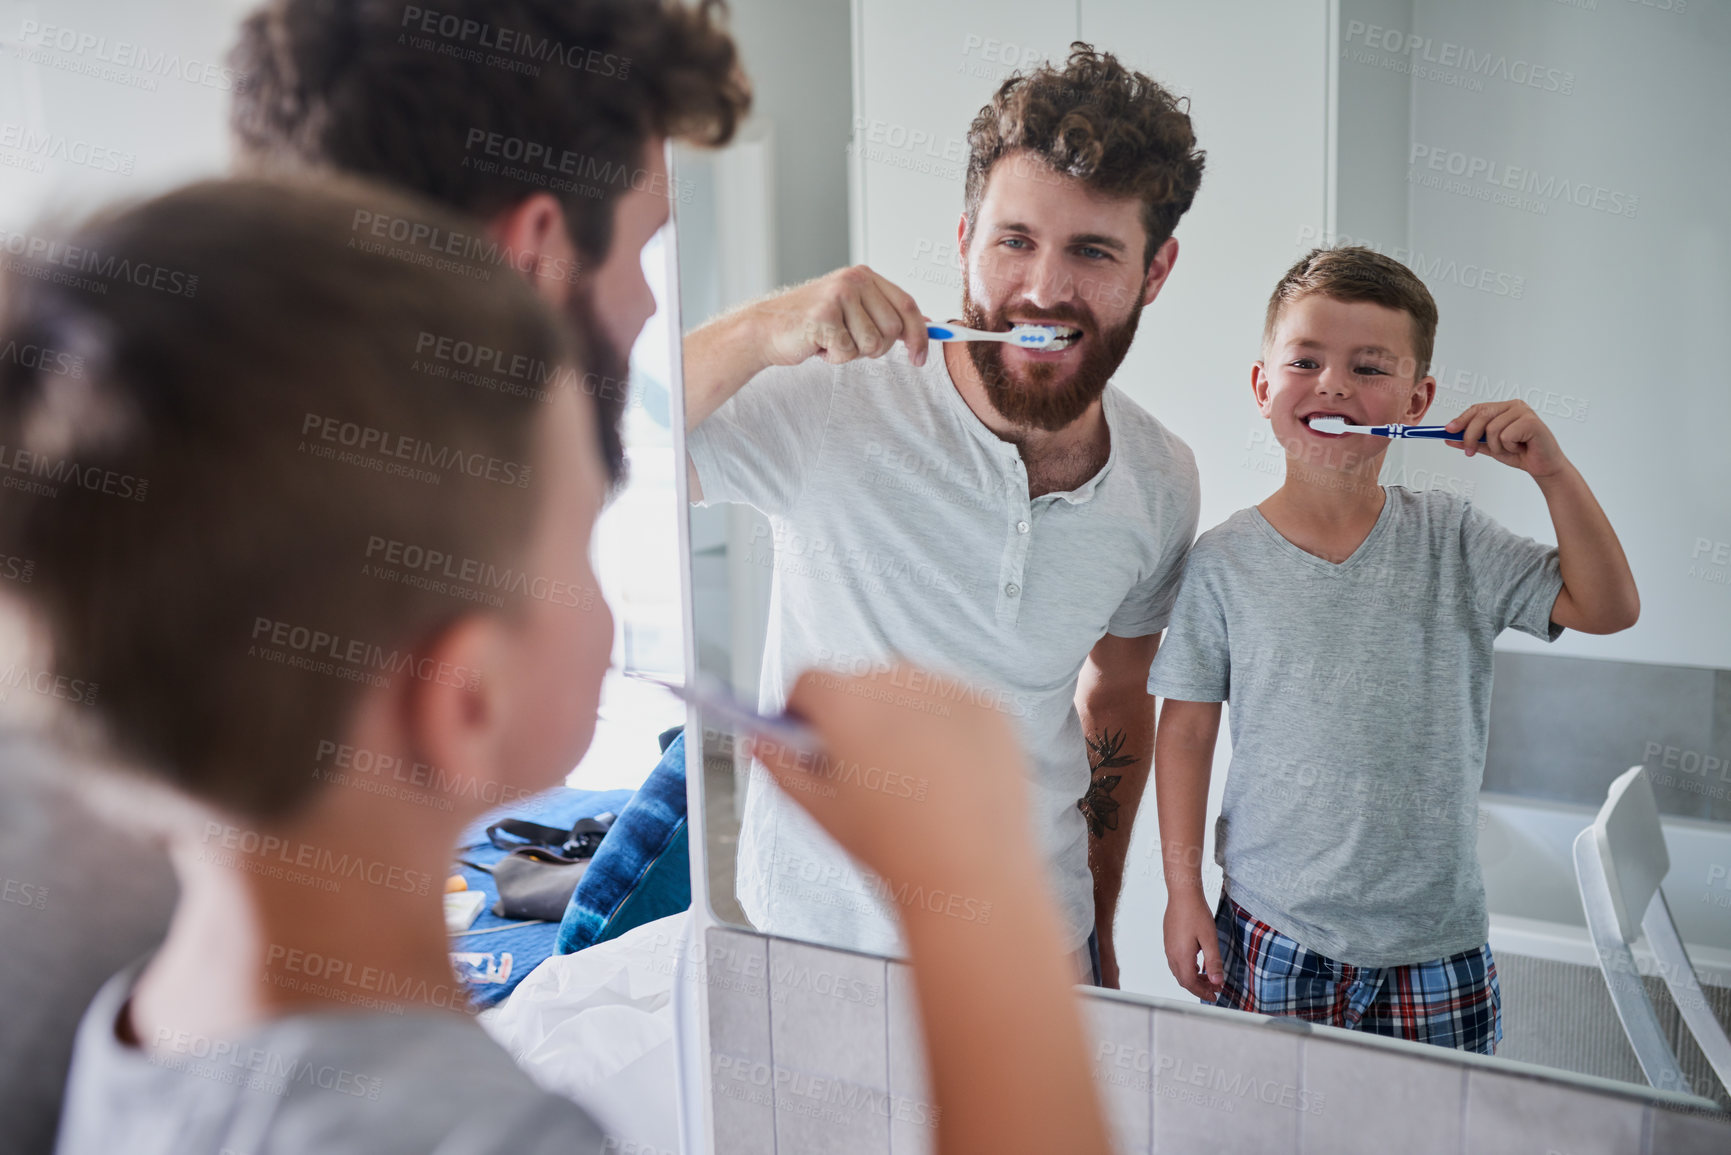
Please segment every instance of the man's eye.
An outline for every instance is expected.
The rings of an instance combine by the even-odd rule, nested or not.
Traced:
[[[1106,251],[1092,246],[1082,246],[1077,252],[1091,260],[1099,258],[1105,258],[1111,256]]]
[[[1016,247],[1025,246],[1027,242],[1023,238],[1010,237],[1001,242],[1006,246],[1011,246]]]

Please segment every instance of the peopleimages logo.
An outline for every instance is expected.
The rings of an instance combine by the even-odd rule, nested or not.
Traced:
[[[551,63],[609,78],[626,79],[632,59],[562,42],[553,38],[412,5],[405,5],[400,28],[448,42],[440,46],[424,40],[410,39],[410,47],[430,49],[469,62],[513,67],[509,70],[539,75],[535,64]]]
[[[500,592],[547,602],[556,605],[587,610],[593,608],[597,591],[561,580],[532,575],[527,572],[371,534],[364,554],[369,563],[362,571],[367,576],[388,576],[412,585],[411,577],[458,583],[491,593]],[[387,570],[378,570],[381,564],[389,566]]]
[[[43,346],[11,340],[0,346],[0,363],[11,363],[27,369],[50,374],[80,378],[84,376],[84,362],[81,356]]]
[[[144,73],[152,77],[171,78],[224,91],[245,91],[247,77],[229,68],[122,40],[111,41],[106,37],[63,25],[47,24],[27,19],[21,22],[19,40],[28,47],[55,51],[86,60]]]
[[[346,852],[340,853],[325,847],[208,819],[205,824],[202,840],[207,849],[248,860],[251,866],[274,866],[315,873],[318,877],[310,881],[329,882],[350,878],[387,889],[418,895],[428,895],[433,880],[431,874]],[[337,889],[333,885],[321,889]]]
[[[1484,79],[1493,79],[1563,95],[1572,95],[1576,78],[1572,71],[1548,66],[1498,52],[1478,50],[1470,46],[1351,19],[1347,24],[1346,43],[1412,58],[1414,64],[1422,63]]]
[[[379,1078],[258,1047],[165,1027],[157,1029],[149,1061],[155,1066],[279,1095],[285,1094],[291,1085],[309,1086],[356,1098],[378,1100],[383,1084]]]
[[[324,631],[261,617],[255,619],[252,635],[253,642],[310,658],[325,658],[357,668],[375,669],[389,673],[406,673],[420,680],[453,687],[476,689],[480,683],[480,671],[430,658],[418,657],[411,651],[386,650],[383,646],[352,638],[347,639]]]
[[[11,122],[0,123],[0,149],[10,150],[35,160],[52,160],[122,175],[132,175],[137,156],[79,138],[73,138],[58,133],[33,131],[25,125]]]
[[[1517,300],[1523,298],[1527,279],[1522,275],[1484,265],[1397,246],[1389,247],[1368,238],[1354,237],[1306,225],[1299,230],[1299,247],[1349,245],[1362,246],[1391,257],[1406,265],[1428,285],[1452,283],[1468,289]]]
[[[81,465],[73,459],[52,457],[16,447],[0,444],[0,488],[51,498],[59,496],[61,486],[66,485],[92,493],[98,493],[138,502],[144,501],[148,493],[148,480],[95,465]]]
[[[1547,211],[1550,203],[1562,202],[1615,216],[1635,218],[1639,205],[1638,196],[1587,181],[1581,181],[1456,150],[1414,142],[1409,155],[1409,171],[1431,170],[1489,187],[1485,191],[1511,191],[1533,199],[1540,214]]]
[[[11,257],[20,257],[40,267],[10,261],[0,262],[0,266],[24,275],[46,280],[57,268],[88,275],[110,282],[127,282],[138,287],[190,298],[196,295],[198,277],[180,270],[101,253],[94,249],[65,243],[50,238],[0,229],[0,251]],[[99,280],[76,285],[106,294],[108,287]]]
[[[510,486],[527,487],[530,481],[532,466],[437,444],[418,438],[335,418],[308,413],[303,416],[302,435],[321,441],[415,466],[427,466],[436,471],[452,471]]]

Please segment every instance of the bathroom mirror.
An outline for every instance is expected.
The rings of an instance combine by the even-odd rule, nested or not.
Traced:
[[[1731,1023],[1731,457],[1719,443],[1731,422],[1731,389],[1716,346],[1731,310],[1731,162],[1720,114],[1731,102],[1731,8],[1677,0],[1368,0],[1227,7],[1133,0],[922,4],[904,0],[732,0],[732,22],[757,94],[753,117],[738,142],[720,153],[677,152],[680,292],[687,333],[744,302],[851,264],[864,264],[912,294],[931,319],[959,317],[963,275],[957,240],[971,120],[1006,76],[1089,42],[1185,96],[1208,167],[1194,205],[1175,229],[1181,253],[1112,382],[1192,449],[1200,476],[1200,530],[1266,498],[1280,483],[1284,457],[1247,390],[1269,291],[1291,263],[1316,245],[1359,243],[1403,261],[1423,278],[1440,307],[1433,423],[1482,400],[1525,399],[1555,432],[1616,526],[1643,594],[1641,622],[1612,637],[1565,634],[1549,646],[1511,630],[1499,638],[1476,837],[1505,1017],[1499,1057],[1645,1083],[1609,997],[1585,921],[1572,848],[1624,770],[1646,767],[1670,860],[1662,890],[1717,1020]],[[832,669],[871,664],[856,642],[858,619],[903,623],[1005,589],[998,556],[959,569],[945,543],[909,532],[875,550],[839,550],[745,504],[716,502],[689,510],[696,667],[748,701],[774,705],[787,637],[781,573],[824,584],[847,627],[832,644],[804,639]],[[777,841],[779,826],[752,814],[764,787],[721,727],[702,744],[709,903],[720,920],[777,934],[859,949],[889,950],[870,935],[814,933],[871,909],[871,884]],[[1166,898],[1151,778],[1129,837],[1113,939],[1122,990],[1189,1000],[1167,970],[1161,930]],[[1555,541],[1544,497],[1524,474],[1440,445],[1397,441],[1386,459],[1383,483],[1459,495],[1521,535]],[[1004,512],[891,424],[858,446],[861,503],[962,503],[1007,535]],[[1633,952],[1691,1090],[1730,1106],[1639,942]],[[1075,741],[1076,832],[1111,808],[1084,798],[1099,766],[1140,752]],[[968,650],[946,663],[958,693],[1017,703],[1000,670],[965,667]],[[773,886],[833,912],[815,923],[761,917]],[[1232,752],[1225,724],[1215,753],[1209,819],[1218,814]],[[1210,901],[1220,893],[1220,867],[1203,864]],[[1379,804],[1424,806],[1393,791]]]

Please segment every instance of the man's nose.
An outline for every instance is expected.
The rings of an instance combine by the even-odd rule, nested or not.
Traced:
[[[1074,284],[1063,268],[1061,252],[1049,248],[1037,254],[1028,271],[1028,276],[1022,288],[1025,299],[1036,308],[1052,308],[1069,303],[1074,294]]]

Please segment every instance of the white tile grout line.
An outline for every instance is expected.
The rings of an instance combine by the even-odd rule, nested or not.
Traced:
[[[770,954],[774,943],[766,937],[764,941],[765,955],[765,992],[767,1040],[770,1057],[771,1086],[770,1148],[771,1155],[779,1155],[779,1131],[778,1122],[780,1110],[779,1097],[775,1084],[774,1072],[778,1071],[774,1038],[774,1014],[775,994],[773,987],[774,966]]]
[[[1145,1150],[1152,1153],[1155,1145],[1155,1125],[1154,1114],[1159,1098],[1155,1085],[1155,1074],[1158,1064],[1158,1056],[1155,1049],[1156,1044],[1155,1009],[1146,1007],[1148,1051],[1150,1057],[1149,1098],[1147,1141]]]
[[[1471,1088],[1470,1080],[1471,1072],[1470,1068],[1462,1067],[1460,1071],[1460,1095],[1458,1149],[1459,1155],[1469,1155],[1468,1142],[1469,1112]]]
[[[886,1121],[886,1153],[894,1155],[893,1085],[891,1079],[891,1005],[890,960],[886,958],[880,961],[883,968],[881,984],[883,1015],[885,1057],[884,1080],[886,1102],[891,1114]]]

